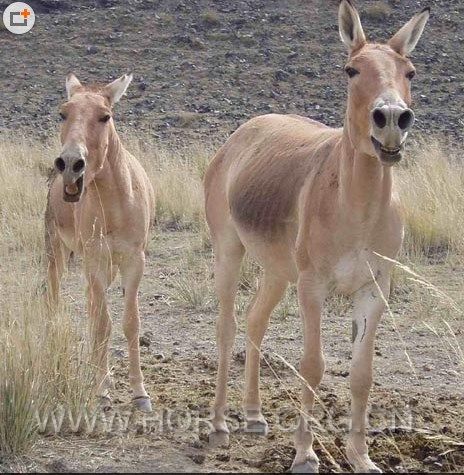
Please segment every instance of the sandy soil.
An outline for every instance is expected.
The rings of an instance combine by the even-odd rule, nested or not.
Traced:
[[[76,434],[68,428],[58,435],[42,436],[27,459],[22,459],[16,468],[52,471],[175,471],[284,471],[289,469],[294,454],[290,429],[294,423],[300,392],[299,383],[292,369],[281,361],[279,355],[296,367],[302,352],[302,337],[299,319],[296,313],[294,290],[290,288],[285,307],[277,308],[263,347],[262,388],[264,412],[270,424],[269,438],[244,433],[241,401],[244,378],[244,316],[239,315],[240,324],[230,381],[231,446],[227,449],[209,449],[207,442],[209,409],[214,395],[216,361],[215,338],[215,306],[212,295],[197,310],[179,301],[176,283],[186,274],[197,275],[197,286],[211,278],[204,275],[203,267],[211,252],[200,247],[198,237],[193,231],[158,231],[150,244],[150,255],[140,294],[143,329],[142,361],[147,388],[153,399],[154,413],[148,416],[132,411],[128,386],[126,345],[120,326],[122,307],[121,289],[116,283],[109,293],[114,323],[114,335],[111,346],[114,380],[113,407],[89,434],[84,422]],[[425,322],[413,309],[408,310],[408,294],[403,287],[392,298],[392,315],[386,314],[378,332],[375,361],[376,373],[371,402],[370,435],[372,457],[386,471],[445,471],[464,469],[464,437],[462,385],[463,373],[456,354],[447,346],[439,313]],[[316,409],[319,419],[317,450],[325,470],[350,470],[342,454],[349,415],[349,391],[350,333],[349,306],[344,302],[332,301],[323,322],[327,370],[320,391],[320,401]],[[85,321],[84,302],[79,263],[74,262],[65,281],[64,292],[77,318]],[[450,288],[459,280],[463,269],[457,267],[454,274],[445,276]],[[451,324],[462,342],[463,321]],[[239,308],[249,299],[249,291],[241,294]],[[445,275],[443,266],[435,264],[437,276]]]

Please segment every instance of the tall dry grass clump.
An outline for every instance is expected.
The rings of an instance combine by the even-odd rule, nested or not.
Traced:
[[[367,18],[378,21],[383,21],[387,19],[392,13],[392,8],[386,2],[382,1],[377,1],[372,4],[366,7],[365,14]]]
[[[195,229],[204,229],[204,206],[202,181],[208,164],[214,153],[214,144],[196,144],[190,147],[184,146],[171,147],[155,143],[151,140],[146,138],[137,139],[132,133],[126,131],[124,142],[131,153],[141,161],[151,180],[155,189],[157,205],[157,221],[173,227],[191,227]]]
[[[48,165],[57,154],[57,143],[46,144],[18,137],[0,137],[0,219],[1,229],[0,252],[1,267],[0,280],[1,295],[0,308],[0,455],[18,454],[28,449],[36,434],[40,418],[62,406],[74,411],[88,403],[93,372],[87,362],[81,330],[64,307],[50,313],[43,294],[45,273],[43,215],[47,190],[46,179]]]
[[[464,173],[463,160],[458,151],[440,140],[431,138],[417,142],[408,154],[404,163],[396,172],[397,183],[406,227],[403,251],[408,257],[415,259],[434,254],[455,253],[462,254],[464,250],[464,235],[462,231],[464,227]]]
[[[50,143],[46,144],[11,135],[6,137],[0,136],[0,216],[2,252],[21,254],[23,250],[29,256],[39,257],[43,249],[43,214],[46,192],[45,178],[47,171],[47,167],[57,155],[57,143]]]
[[[84,408],[89,407],[91,390],[94,372],[87,359],[88,351],[82,338],[83,328],[73,321],[69,313],[63,309],[50,313],[42,295],[36,290],[40,288],[40,277],[28,275],[15,282],[17,292],[12,291],[2,302],[2,310],[0,324],[0,454],[13,455],[26,451],[34,440],[40,425],[59,409],[64,408],[71,414],[77,414]],[[8,290],[13,290],[6,284]]]

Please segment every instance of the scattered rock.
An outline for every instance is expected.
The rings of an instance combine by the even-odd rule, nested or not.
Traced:
[[[204,447],[204,446],[203,442],[199,440],[196,440],[191,443],[191,447],[197,449],[203,449]]]
[[[48,464],[47,463],[47,468],[50,473],[70,473],[72,472],[64,459],[58,458],[54,460]]]
[[[216,459],[219,461],[225,462],[229,462],[230,460],[230,454],[226,453],[220,453],[216,455]]]
[[[188,457],[195,463],[199,465],[202,465],[205,461],[206,456],[205,455],[200,453],[195,453],[197,454],[189,454]]]
[[[287,81],[290,76],[291,75],[287,72],[281,69],[280,69],[275,72],[274,76],[277,81]]]
[[[124,350],[123,349],[113,348],[111,351],[113,357],[118,358],[124,358],[126,354]]]
[[[423,461],[424,464],[434,464],[439,461],[438,457],[434,456],[427,456]]]
[[[144,333],[143,334],[139,339],[140,346],[145,347],[150,347],[151,343],[152,343],[153,333],[149,331],[148,331]]]
[[[87,46],[86,51],[86,52],[88,55],[92,55],[97,53],[99,52],[99,48],[93,45],[89,45],[91,46]]]

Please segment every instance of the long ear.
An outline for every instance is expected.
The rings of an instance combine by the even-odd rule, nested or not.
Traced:
[[[342,41],[350,51],[354,51],[360,48],[366,44],[366,40],[358,12],[350,0],[342,0],[339,7],[339,31]]]
[[[402,55],[408,55],[414,50],[422,34],[430,15],[430,8],[428,7],[417,14],[408,22],[390,39],[389,44],[395,51]]]
[[[67,75],[66,80],[66,89],[67,95],[69,100],[75,92],[77,88],[82,87],[82,85],[80,82],[74,74],[71,73]]]
[[[116,104],[124,94],[126,91],[133,78],[132,74],[127,75],[123,75],[123,76],[104,87],[103,93],[109,100],[112,105]]]

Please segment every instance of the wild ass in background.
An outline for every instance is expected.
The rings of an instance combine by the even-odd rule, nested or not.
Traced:
[[[219,358],[213,433],[209,436],[212,444],[227,443],[229,433],[225,418],[227,381],[236,330],[234,303],[238,286],[240,266],[245,250],[255,257],[264,270],[257,294],[247,316],[246,382],[244,404],[248,430],[266,433],[267,424],[262,414],[259,390],[259,371],[260,347],[272,311],[282,297],[289,282],[297,282],[299,304],[304,328],[304,351],[300,371],[305,381],[300,421],[294,437],[296,453],[292,468],[294,472],[318,471],[319,461],[314,451],[310,422],[314,404],[314,391],[321,381],[325,366],[321,341],[321,307],[331,291],[353,296],[353,353],[351,366],[352,422],[346,450],[349,461],[357,472],[381,472],[368,456],[365,429],[367,402],[372,380],[372,367],[375,332],[390,291],[391,263],[378,255],[395,258],[402,242],[403,226],[393,188],[392,166],[402,158],[405,140],[415,119],[411,106],[410,82],[416,71],[407,56],[414,50],[429,17],[429,8],[417,14],[393,36],[387,44],[367,43],[356,8],[349,0],[342,0],[339,9],[339,27],[341,39],[349,50],[349,59],[345,68],[348,78],[348,100],[344,128],[333,129],[315,121],[295,115],[267,115],[254,118],[240,127],[217,153],[210,165],[205,178],[206,213],[215,253],[215,283],[220,305],[217,333]]]
[[[108,405],[111,381],[108,363],[108,346],[112,324],[107,307],[106,292],[120,269],[125,302],[123,329],[128,342],[129,354],[129,377],[135,406],[144,411],[151,411],[151,403],[144,386],[140,363],[139,338],[140,321],[138,307],[138,287],[143,274],[150,226],[154,219],[154,194],[152,186],[141,164],[124,149],[116,131],[112,117],[112,108],[124,94],[132,79],[132,75],[126,75],[103,87],[84,87],[72,73],[66,80],[68,101],[62,105],[60,113],[63,120],[61,131],[62,152],[54,163],[56,173],[51,181],[45,218],[48,263],[49,299],[53,304],[58,301],[61,276],[71,252],[82,254],[85,274],[88,285],[87,292],[93,360],[97,369],[96,392]]]

